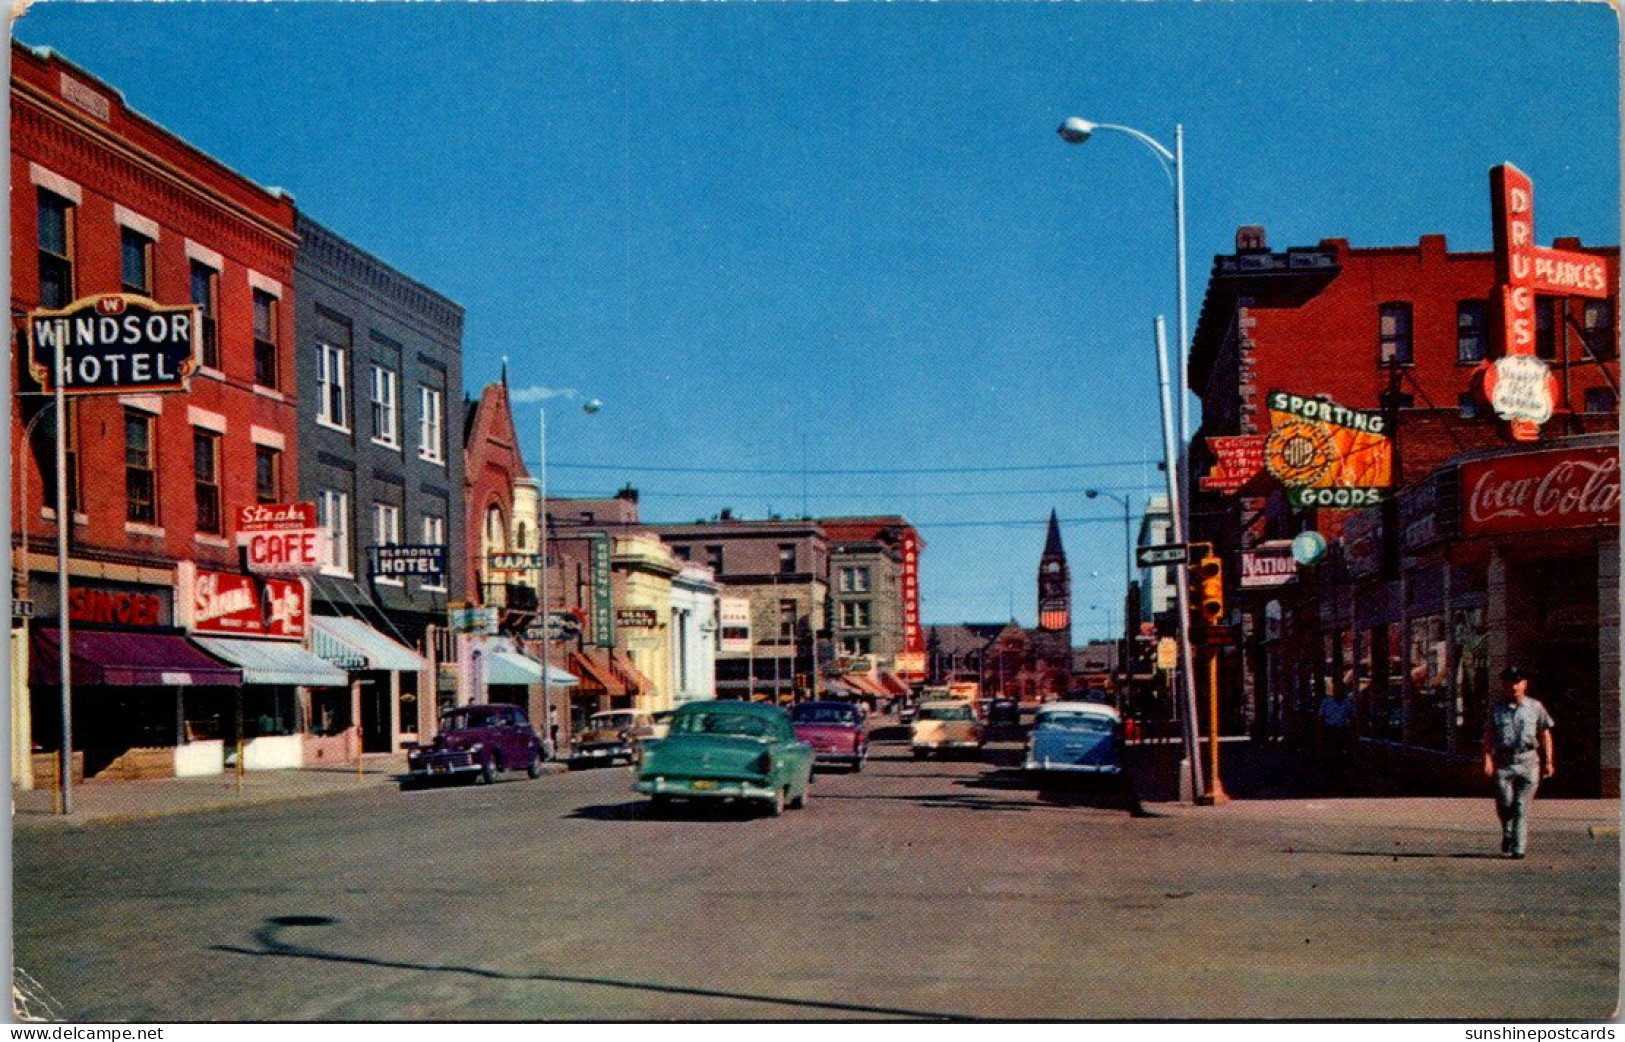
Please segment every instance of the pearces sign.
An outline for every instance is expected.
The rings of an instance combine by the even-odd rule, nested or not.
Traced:
[[[1611,447],[1520,454],[1463,463],[1460,469],[1462,535],[1471,536],[1542,531],[1556,528],[1618,526],[1620,489],[1619,456]]]

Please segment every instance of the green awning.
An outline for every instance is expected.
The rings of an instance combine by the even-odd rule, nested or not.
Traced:
[[[428,668],[427,659],[356,618],[313,616],[313,647],[317,654],[335,665],[347,670],[368,669],[404,672],[417,672]]]
[[[345,672],[297,644],[265,640],[194,636],[191,640],[208,653],[242,669],[244,684],[299,686],[348,686],[349,678]]]

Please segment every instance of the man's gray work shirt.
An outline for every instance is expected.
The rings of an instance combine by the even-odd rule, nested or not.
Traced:
[[[1538,766],[1539,734],[1552,729],[1554,722],[1543,704],[1533,698],[1525,697],[1520,703],[1500,698],[1492,706],[1486,724],[1486,735],[1490,741],[1494,764],[1497,768]]]

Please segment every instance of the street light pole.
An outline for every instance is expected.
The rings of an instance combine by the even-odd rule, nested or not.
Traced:
[[[547,466],[547,424],[545,407],[539,407],[540,449],[538,483],[538,497],[539,559],[540,569],[539,590],[542,642],[543,676],[542,680],[544,717],[541,730],[548,738],[544,745],[544,750],[549,758],[557,755],[551,744],[553,709],[551,694],[551,629],[552,617],[549,594],[548,565],[549,526],[548,517]]]
[[[1119,664],[1122,668],[1123,687],[1127,688],[1130,675],[1128,664],[1129,652],[1132,642],[1130,631],[1131,622],[1128,611],[1129,590],[1133,580],[1133,559],[1131,534],[1130,501],[1129,496],[1120,496],[1097,489],[1090,489],[1085,492],[1086,497],[1091,499],[1103,496],[1122,504],[1124,512],[1125,572],[1125,584],[1123,606],[1124,616],[1122,656]]]

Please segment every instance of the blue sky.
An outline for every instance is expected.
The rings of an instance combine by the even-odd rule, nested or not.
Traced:
[[[1619,241],[1616,18],[1604,4],[1005,4],[993,5],[131,5],[37,4],[15,30],[26,43],[50,46],[122,90],[133,106],[259,182],[288,188],[308,213],[466,307],[465,379],[472,389],[494,378],[507,355],[513,387],[600,397],[606,408],[589,418],[568,394],[549,399],[551,487],[585,495],[635,483],[651,520],[691,520],[727,507],[747,516],[784,515],[813,514],[903,512],[922,527],[926,621],[1035,617],[1034,576],[1050,507],[1067,519],[1079,638],[1103,632],[1122,595],[1122,508],[1080,491],[1099,486],[1142,502],[1159,478],[1151,316],[1174,313],[1171,193],[1153,157],[1126,137],[1103,135],[1077,149],[1053,132],[1065,114],[1136,126],[1171,145],[1175,122],[1185,123],[1193,324],[1212,255],[1230,249],[1237,224],[1262,223],[1276,249],[1341,236],[1358,245],[1402,244],[1441,231],[1458,250],[1489,247],[1488,167],[1510,159],[1536,180],[1538,237]],[[1041,467],[997,473],[918,473],[929,468]],[[642,468],[736,469],[752,473],[682,473]]]

